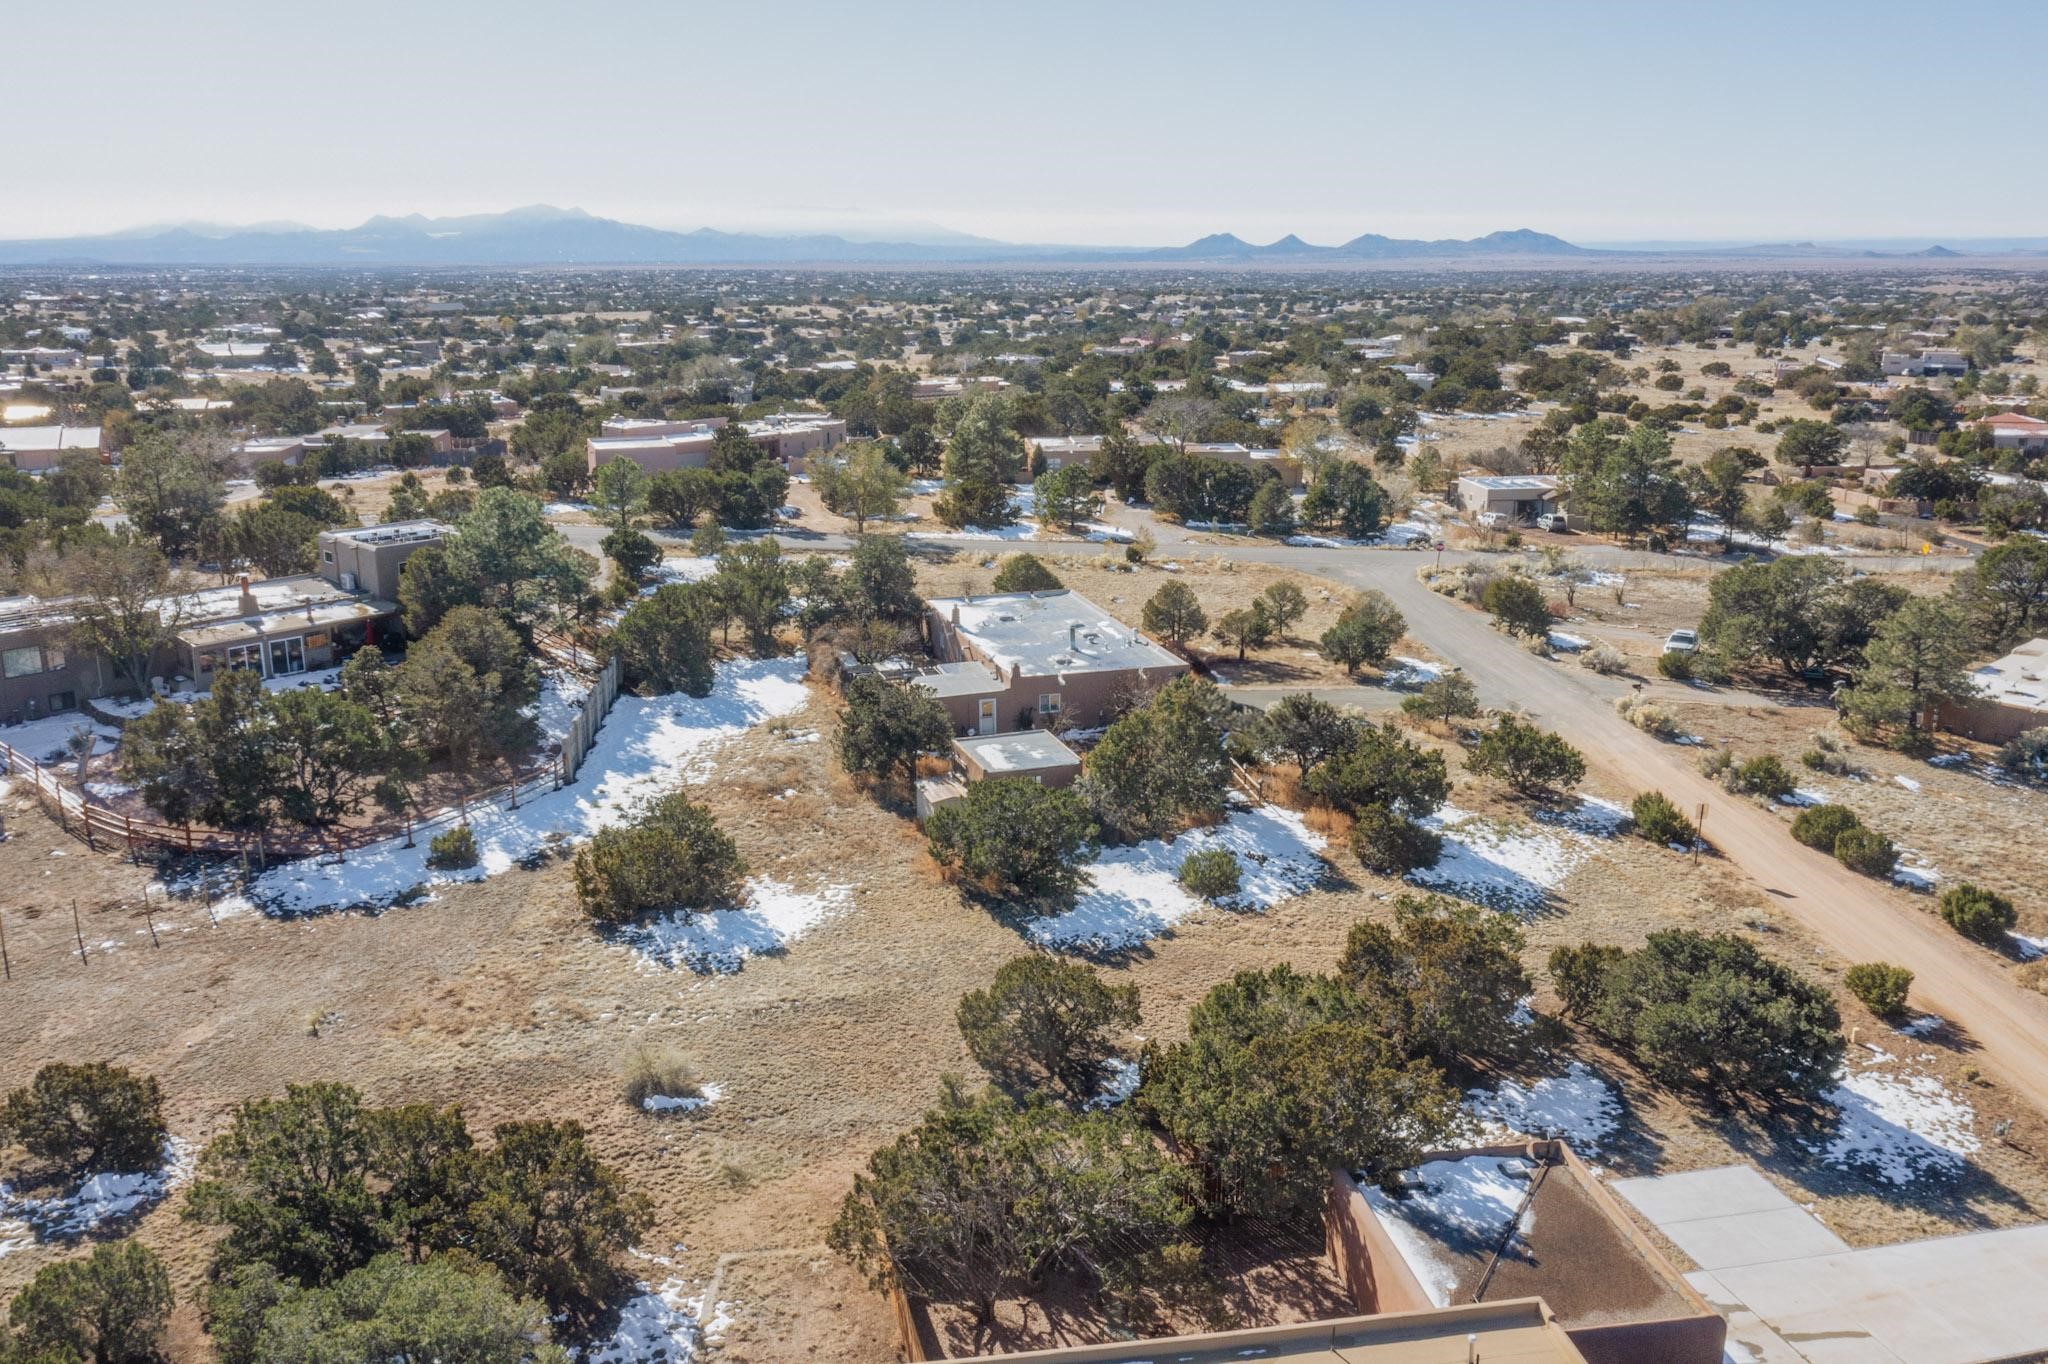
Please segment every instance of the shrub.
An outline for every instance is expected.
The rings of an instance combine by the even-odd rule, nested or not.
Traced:
[[[1806,808],[1797,815],[1791,825],[1792,836],[1803,845],[1831,855],[1841,834],[1862,828],[1859,817],[1847,806],[1830,803]]]
[[[1212,683],[1186,675],[1171,682],[1143,706],[1115,720],[1089,754],[1082,781],[1074,788],[1100,823],[1125,838],[1156,836],[1224,811],[1231,775],[1224,737],[1231,720],[1230,703]]]
[[[1430,1063],[1403,1058],[1358,993],[1333,977],[1303,975],[1284,965],[1264,970],[1245,970],[1217,986],[1190,1012],[1187,1040],[1148,1054],[1136,1105],[1162,1127],[1202,1175],[1201,1185],[1219,1207],[1241,1215],[1275,1215],[1321,1208],[1330,1168],[1341,1165],[1383,1182],[1444,1141],[1459,1121],[1456,1093]]]
[[[82,1064],[53,1063],[40,1068],[27,1086],[10,1092],[0,1106],[0,1140],[9,1139],[65,1175],[110,1171],[152,1170],[160,1163],[167,1130],[163,1117],[160,1087],[153,1077],[136,1075],[124,1069],[97,1062]]]
[[[1387,596],[1376,590],[1368,590],[1359,594],[1345,609],[1341,616],[1320,638],[1319,645],[1324,656],[1343,665],[1349,674],[1355,675],[1361,666],[1382,667],[1406,630],[1405,619]]]
[[[1616,697],[1615,708],[1618,714],[1634,727],[1661,739],[1670,739],[1680,731],[1675,716],[1666,708],[1637,696]]]
[[[1631,812],[1634,831],[1648,841],[1662,845],[1677,843],[1690,844],[1694,836],[1693,825],[1676,804],[1660,792],[1649,791],[1639,794],[1632,803]]]
[[[1824,990],[1738,937],[1672,930],[1650,934],[1644,946],[1631,952],[1591,945],[1554,950],[1549,965],[1568,1012],[1627,1055],[1652,1078],[1674,1086],[1696,1086],[1718,1095],[1745,1094],[1769,1101],[1812,1098],[1832,1084],[1844,1049],[1836,1005]]]
[[[618,1258],[652,1224],[652,1205],[591,1151],[583,1128],[575,1121],[523,1121],[499,1124],[494,1130],[495,1146],[481,1164],[474,1187],[460,1213],[465,1248],[500,1271],[514,1291],[544,1300],[551,1313],[588,1310],[621,1287]]]
[[[466,824],[459,824],[431,837],[426,864],[433,870],[456,870],[474,868],[480,859],[473,830]]]
[[[631,1053],[623,1069],[623,1090],[627,1103],[641,1109],[649,1098],[683,1099],[701,1097],[703,1090],[694,1069],[678,1050],[663,1044],[644,1042]]]
[[[1699,769],[1703,775],[1726,783],[1729,773],[1734,766],[1735,761],[1733,753],[1726,748],[1712,749],[1701,757],[1699,764]]]
[[[943,750],[952,739],[953,725],[942,703],[926,688],[894,683],[875,675],[850,678],[844,689],[845,705],[838,748],[843,768],[855,776],[881,779],[899,777],[908,782],[914,776],[918,759],[926,753]]]
[[[1834,855],[1845,867],[1864,875],[1889,879],[1896,865],[1897,857],[1895,846],[1887,836],[1870,829],[1861,827],[1843,831],[1837,837],[1833,851]]]
[[[1182,885],[1194,894],[1210,900],[1215,900],[1237,892],[1241,883],[1241,870],[1237,858],[1228,849],[1216,848],[1194,852],[1184,859],[1178,871],[1178,878]]]
[[[1659,674],[1668,679],[1682,681],[1691,681],[1695,675],[1691,653],[1686,651],[1667,650],[1659,655],[1657,666]]]
[[[1943,891],[1938,905],[1940,917],[1959,933],[1976,941],[1990,945],[2000,945],[2017,921],[2016,909],[2007,897],[1965,882],[1950,887]]]
[[[1401,703],[1402,711],[1413,718],[1447,724],[1455,717],[1471,717],[1479,714],[1479,698],[1475,687],[1463,673],[1447,672],[1426,682],[1412,695],[1405,697]]]
[[[1845,987],[1871,1012],[1881,1018],[1894,1018],[1903,1013],[1914,974],[1910,970],[1885,963],[1858,963],[1849,967],[1844,976]]]
[[[1547,634],[1553,618],[1537,584],[1518,574],[1504,574],[1488,583],[1481,594],[1481,605],[1510,633],[1541,638]]]
[[[574,865],[575,886],[583,911],[596,922],[623,924],[656,909],[702,909],[734,899],[746,868],[733,841],[718,828],[709,810],[690,802],[686,793],[676,792],[661,798],[630,825],[603,829],[577,853]]]
[[[2025,731],[2003,746],[1997,756],[1998,765],[2010,775],[2025,780],[2038,782],[2048,778],[2048,727]]]
[[[1111,1030],[1133,1028],[1139,1020],[1139,990],[1133,985],[1107,985],[1098,973],[1085,965],[1045,955],[1028,955],[999,967],[988,989],[968,992],[959,1002],[955,1020],[971,1055],[998,1083],[1014,1092],[1045,1091],[1079,1105],[1094,1097],[1116,1051],[1110,1040]]]
[[[1337,969],[1404,1056],[1429,1059],[1442,1064],[1500,1054],[1512,1048],[1522,1029],[1515,1019],[1532,986],[1521,963],[1522,935],[1511,918],[1438,895],[1421,898],[1405,895],[1396,899],[1394,929],[1369,921],[1353,924]]]
[[[1007,557],[992,580],[992,591],[999,593],[1011,593],[1056,590],[1063,586],[1061,581],[1037,556],[1027,553]]]
[[[545,1310],[539,1302],[518,1298],[495,1270],[441,1255],[416,1264],[400,1254],[385,1254],[331,1284],[309,1289],[271,1285],[272,1291],[237,1306],[248,1320],[235,1322],[225,1334],[248,1343],[240,1350],[221,1346],[222,1364],[307,1364],[335,1360],[436,1360],[445,1362],[526,1361],[562,1358],[545,1344],[549,1333]],[[211,1321],[209,1333],[218,1341],[223,1332]]]
[[[1772,799],[1790,795],[1796,785],[1788,768],[1774,755],[1764,753],[1735,767],[1728,780],[1729,788],[1739,794],[1750,794]]]
[[[136,1240],[97,1245],[88,1257],[47,1264],[19,1292],[8,1311],[15,1330],[14,1349],[0,1336],[0,1355],[25,1362],[138,1364],[163,1358],[161,1337],[174,1302],[169,1275],[160,1257]]]
[[[1626,656],[1612,646],[1603,642],[1595,644],[1579,654],[1580,665],[1603,675],[1611,675],[1626,672],[1628,665]]]
[[[1073,789],[1047,789],[1027,780],[996,778],[970,784],[965,799],[935,809],[925,827],[933,860],[989,896],[1045,901],[1070,901],[1082,881],[1081,867],[1099,848],[1097,825]]]
[[[1351,850],[1366,869],[1383,874],[1398,876],[1415,869],[1432,866],[1442,857],[1442,838],[1438,833],[1382,805],[1374,804],[1357,809],[1350,839]]]
[[[1467,762],[1467,770],[1477,775],[1498,777],[1524,795],[1549,795],[1576,785],[1584,777],[1585,763],[1582,755],[1564,739],[1510,716],[1503,716],[1494,728],[1483,736]]]

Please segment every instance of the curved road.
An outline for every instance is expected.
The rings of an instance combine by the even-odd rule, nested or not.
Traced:
[[[1721,854],[1742,869],[1787,912],[1847,962],[1885,960],[1913,969],[1915,999],[1979,1048],[1984,1065],[2029,1095],[2048,1097],[2048,998],[2016,986],[1986,952],[1954,933],[1935,916],[1908,906],[1900,895],[1793,841],[1783,820],[1754,802],[1731,794],[1696,770],[1692,751],[1661,743],[1624,722],[1611,708],[1617,682],[1537,658],[1491,627],[1488,618],[1424,587],[1415,575],[1431,554],[1388,550],[1296,548],[1256,542],[1195,542],[1175,526],[1155,526],[1161,547],[1288,567],[1360,588],[1378,588],[1400,606],[1412,633],[1471,678],[1486,704],[1519,709],[1571,740],[1613,787],[1629,793],[1658,789],[1690,813],[1705,805],[1704,834]],[[1581,556],[1631,566],[1696,562],[1587,546]],[[783,537],[791,549],[844,550],[851,542],[841,535],[804,533]],[[1958,568],[1969,562],[1856,560],[1858,567],[1935,569]],[[927,544],[978,551],[1032,547],[930,537]],[[596,553],[602,529],[564,526],[569,538]],[[685,543],[675,537],[656,536],[674,546]]]

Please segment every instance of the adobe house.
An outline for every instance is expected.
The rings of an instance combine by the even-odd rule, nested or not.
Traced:
[[[1096,728],[1105,724],[1115,701],[1148,694],[1190,670],[1187,662],[1114,618],[1080,594],[1062,590],[929,600],[925,623],[927,646],[937,665],[920,670],[908,680],[933,692],[945,707],[957,734],[991,735],[1032,728]]]
[[[991,779],[1028,779],[1044,787],[1057,789],[1071,785],[1079,777],[1082,765],[1080,756],[1048,730],[1031,730],[1002,734],[956,738],[951,745],[952,771],[944,776],[921,778],[916,784],[916,816],[921,825],[935,809],[965,798],[969,784]]]
[[[1933,721],[1941,728],[1984,743],[2002,744],[2027,731],[2048,726],[2048,638],[2036,637],[2016,646],[2009,654],[1975,668],[1969,676],[1977,691],[1971,697],[1937,704]]]
[[[406,560],[422,549],[441,546],[453,529],[437,521],[423,519],[366,527],[322,531],[318,537],[319,576],[345,591],[362,593],[391,602],[397,599],[400,573]]]

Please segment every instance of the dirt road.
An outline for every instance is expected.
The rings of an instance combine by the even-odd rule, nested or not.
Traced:
[[[1424,587],[1415,577],[1418,555],[1271,550],[1254,556],[1268,562],[1288,562],[1300,554],[1302,570],[1387,593],[1406,615],[1410,630],[1441,657],[1466,670],[1489,706],[1517,706],[1582,749],[1590,766],[1624,791],[1660,790],[1689,812],[1706,805],[1705,832],[1711,844],[1750,876],[1785,909],[1848,961],[1886,961],[1912,969],[1916,1004],[1947,1019],[1980,1047],[1983,1063],[2026,1094],[2048,1097],[2048,999],[2016,986],[1997,970],[1987,952],[1956,935],[1937,917],[1907,903],[1905,894],[1882,887],[1792,840],[1784,820],[1750,800],[1732,795],[1697,770],[1694,751],[1659,742],[1621,720],[1599,680],[1532,655],[1492,628],[1486,617]]]

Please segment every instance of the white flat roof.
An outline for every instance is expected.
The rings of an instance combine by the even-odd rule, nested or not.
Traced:
[[[1044,592],[933,599],[928,605],[942,618],[953,622],[964,640],[1007,675],[1014,666],[1027,675],[1044,677],[1086,672],[1183,667],[1182,659],[1115,619],[1080,594],[1062,589]]]

